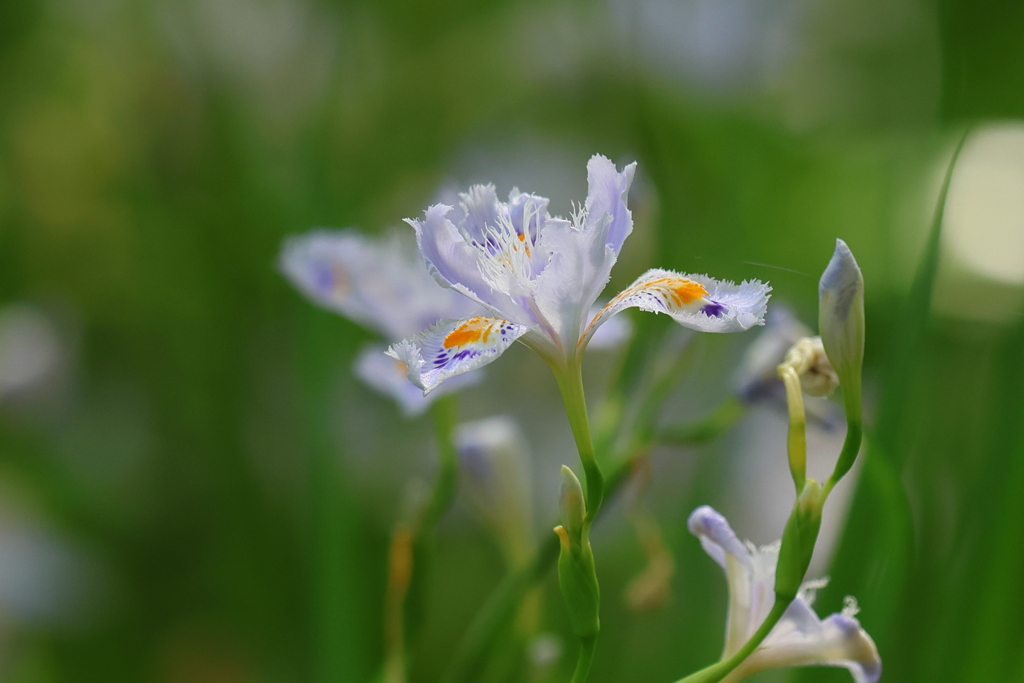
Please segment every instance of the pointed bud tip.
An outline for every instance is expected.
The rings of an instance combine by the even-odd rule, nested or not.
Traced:
[[[580,533],[581,533],[586,512],[586,507],[582,487],[578,479],[571,469],[563,465],[561,471],[561,481],[559,503],[563,524],[573,541],[578,543]]]
[[[841,292],[851,292],[850,298],[852,298],[852,291],[863,288],[861,271],[848,245],[841,239],[837,238],[835,250],[831,259],[823,274],[819,284],[819,297],[824,296],[826,291]]]

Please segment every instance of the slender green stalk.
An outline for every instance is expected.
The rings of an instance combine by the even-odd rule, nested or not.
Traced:
[[[806,419],[800,379],[795,369],[791,365],[784,364],[779,366],[779,376],[785,387],[789,420],[789,427],[787,443],[788,458],[792,476],[798,497],[803,490],[806,479]]]
[[[500,582],[474,618],[447,669],[440,679],[440,683],[463,683],[483,663],[485,654],[504,625],[510,622],[520,601],[530,588],[549,570],[554,566],[559,554],[559,541],[557,536],[551,534],[545,536],[531,561],[520,570],[509,574]]]
[[[735,398],[729,398],[724,401],[708,415],[701,419],[691,422],[668,426],[657,433],[655,441],[666,445],[685,446],[699,445],[708,442],[719,436],[733,426],[746,413],[746,408],[741,401]]]
[[[596,638],[582,638],[577,663],[571,682],[572,683],[585,683],[590,670],[595,650]]]
[[[716,683],[724,678],[741,664],[749,655],[753,653],[782,617],[793,598],[784,599],[777,596],[771,611],[759,628],[739,650],[727,659],[716,663],[677,681],[677,683]]]
[[[511,620],[518,605],[527,591],[556,564],[559,551],[558,536],[550,535],[542,541],[530,562],[520,570],[510,574],[501,581],[481,608],[468,628],[451,661],[440,679],[440,683],[465,683],[483,660],[487,651],[504,625]],[[619,441],[629,445],[627,450],[617,448],[615,454],[605,460],[614,463],[604,479],[604,497],[611,497],[628,477],[639,459],[645,456],[649,443],[636,435]],[[714,421],[713,435],[723,432],[742,415],[744,409],[733,400],[728,400],[713,413],[711,418],[697,423],[694,427],[683,426],[677,429],[679,434],[699,433],[705,436],[696,442],[703,442],[711,437],[709,430],[701,426],[705,422]],[[660,374],[660,378],[678,381],[693,360],[690,344],[679,355],[679,362],[672,372]],[[666,382],[655,382],[646,388],[650,394],[657,393],[664,397],[671,387],[665,388]],[[631,425],[631,431],[642,431],[642,425],[635,423]],[[651,405],[648,414],[657,414],[657,406]],[[647,406],[651,401],[638,398]],[[652,429],[647,433],[649,438],[654,436]]]
[[[457,423],[457,397],[453,394],[440,398],[432,404],[430,409],[439,456],[439,467],[430,498],[424,511],[420,527],[420,536],[430,534],[440,518],[446,512],[454,497],[458,476],[458,462],[454,434]]]
[[[560,527],[564,547],[559,562],[559,578],[561,588],[574,623],[574,630],[580,637],[580,657],[571,683],[585,683],[593,656],[599,627],[599,589],[588,537],[590,527],[601,507],[604,495],[604,484],[602,472],[596,458],[585,398],[580,364],[578,358],[570,362],[564,372],[553,368],[586,477],[586,511],[582,525],[573,528],[567,519],[562,523],[570,527],[568,531]],[[582,549],[569,550],[568,533],[578,534],[572,543],[581,543]],[[571,471],[565,470],[571,478]]]
[[[603,475],[597,461],[591,433],[582,380],[582,374],[579,362],[574,362],[564,371],[555,370],[556,381],[560,390],[568,419],[571,427],[586,477],[587,505],[586,521],[588,525],[592,522],[601,506],[604,493]]]
[[[408,584],[404,599],[404,647],[414,643],[423,621],[433,550],[434,532],[439,521],[450,506],[455,494],[458,477],[458,461],[454,438],[458,411],[457,396],[449,395],[439,399],[432,404],[430,410],[433,422],[439,458],[438,470],[429,496],[418,518],[412,522],[411,557]],[[404,657],[407,667],[409,657]]]

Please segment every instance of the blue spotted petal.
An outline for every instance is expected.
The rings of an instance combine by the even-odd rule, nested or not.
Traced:
[[[612,316],[625,309],[635,307],[647,311],[667,314],[683,326],[703,332],[742,332],[756,325],[763,325],[771,287],[757,280],[745,281],[739,286],[727,281],[719,281],[704,275],[687,275],[660,269],[651,269],[611,300],[591,322],[581,341],[585,343],[599,326]]]
[[[449,378],[476,369],[493,361],[505,351],[512,343],[531,330],[528,326],[520,325],[503,319],[479,316],[461,320],[443,320],[420,334],[393,345],[388,349],[387,354],[405,365],[409,380],[428,394]]]

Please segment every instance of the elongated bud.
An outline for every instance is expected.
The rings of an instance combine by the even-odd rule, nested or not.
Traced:
[[[852,467],[859,451],[862,438],[861,377],[865,338],[864,303],[864,283],[862,274],[850,250],[842,240],[837,240],[836,250],[820,281],[819,290],[819,327],[824,347],[838,375],[842,388],[848,430],[842,451],[826,488],[831,489]]]
[[[837,238],[836,249],[820,280],[819,289],[819,328],[824,348],[839,378],[843,391],[848,417],[860,422],[861,370],[863,361],[865,337],[864,314],[864,283],[862,274],[852,253],[844,241]]]
[[[560,554],[558,564],[559,583],[575,634],[582,638],[591,638],[596,636],[599,630],[599,611],[600,597],[592,550],[589,540],[588,526],[585,522],[586,509],[581,485],[572,470],[563,466],[561,472],[560,506],[563,524],[554,529],[560,540]]]
[[[811,560],[821,524],[821,516],[825,497],[819,483],[813,479],[807,479],[805,484],[796,501],[792,512],[783,533],[776,572],[775,593],[782,598],[791,599],[797,595]]]
[[[583,527],[586,511],[584,497],[581,485],[578,479],[571,469],[563,465],[561,471],[561,481],[559,503],[562,521],[562,525],[567,535],[567,539],[574,554],[578,554],[580,550]]]

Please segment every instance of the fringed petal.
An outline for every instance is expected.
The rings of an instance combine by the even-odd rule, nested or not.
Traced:
[[[763,323],[771,288],[758,280],[746,281],[739,285],[726,281],[716,280],[705,275],[687,275],[660,269],[651,269],[611,300],[591,322],[581,340],[584,345],[596,329],[613,315],[627,308],[635,307],[647,311],[667,314],[683,326],[703,332],[740,332]]]
[[[502,319],[479,316],[462,320],[443,320],[420,334],[393,345],[387,350],[387,355],[405,364],[409,380],[422,389],[425,395],[433,391],[447,379],[478,368],[493,361],[531,328]]]
[[[407,374],[407,365],[386,355],[386,347],[375,344],[368,344],[361,349],[354,363],[354,372],[359,379],[378,392],[394,400],[398,405],[405,416],[412,417],[422,414],[437,397],[475,384],[481,379],[481,373],[477,372],[466,373],[453,378],[429,396],[424,396],[423,391],[409,381]]]

